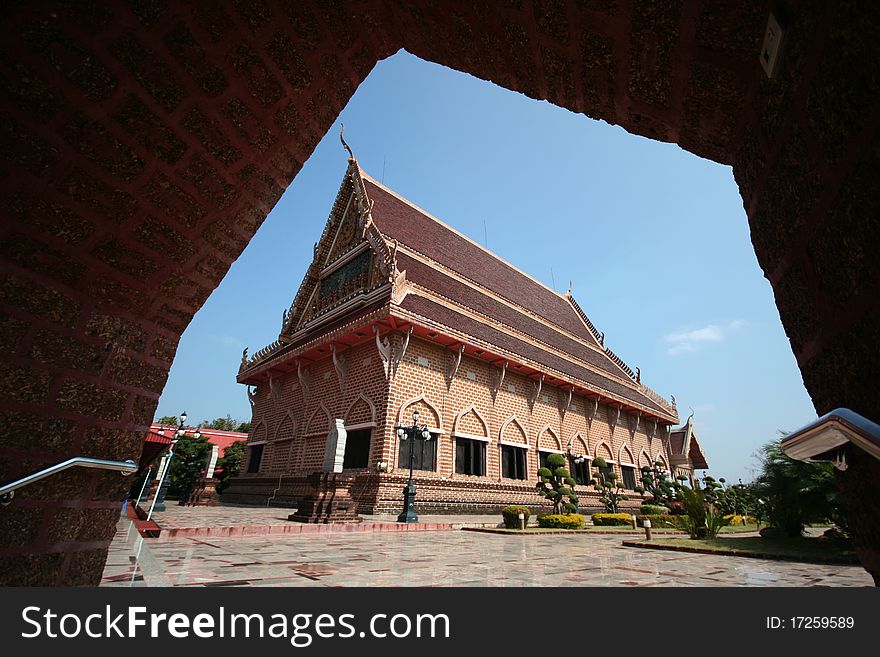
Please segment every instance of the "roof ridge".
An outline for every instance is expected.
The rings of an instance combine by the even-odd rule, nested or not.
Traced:
[[[449,225],[393,190],[387,187],[383,184],[377,181],[363,170],[358,163],[358,168],[361,176],[393,196],[453,233],[464,239],[495,259],[519,273],[558,297],[564,299],[565,295],[556,291],[488,249],[453,227]]]

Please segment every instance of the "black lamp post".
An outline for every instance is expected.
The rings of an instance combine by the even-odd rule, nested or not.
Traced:
[[[175,447],[179,439],[185,435],[184,423],[186,422],[187,416],[185,410],[179,417],[179,424],[174,434],[164,468],[161,475],[157,491],[150,508],[147,518],[149,521],[154,511],[163,511],[166,509],[165,504],[165,497],[170,484],[170,478],[169,473]],[[193,435],[197,439],[201,436],[200,432],[197,428]]]
[[[404,493],[404,509],[397,519],[398,522],[413,523],[418,523],[418,517],[414,508],[414,501],[416,494],[416,490],[413,480],[413,468],[414,446],[415,440],[420,436],[426,440],[431,439],[431,435],[426,426],[422,426],[418,425],[419,413],[417,409],[412,414],[413,425],[408,427],[402,426],[397,426],[397,436],[402,441],[410,440],[409,451],[409,480],[407,486],[403,489]]]

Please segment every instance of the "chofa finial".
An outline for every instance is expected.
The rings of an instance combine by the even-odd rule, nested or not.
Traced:
[[[344,139],[343,135],[344,131],[344,124],[341,124],[340,136],[340,140],[345,150],[349,153],[350,159],[354,162],[355,158],[351,149]]]

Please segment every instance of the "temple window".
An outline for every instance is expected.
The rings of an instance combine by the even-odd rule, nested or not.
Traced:
[[[631,490],[636,487],[636,481],[635,468],[631,466],[621,466],[621,468],[623,483],[624,488]]]
[[[260,445],[251,446],[250,448],[247,471],[249,473],[255,473],[259,472],[261,462],[263,453],[264,445],[260,444]]]
[[[509,445],[501,445],[502,477],[510,479],[526,479],[526,449]]]
[[[437,434],[433,433],[431,438],[426,440],[420,434],[414,439],[413,450],[413,469],[417,470],[436,471],[436,458]],[[409,454],[410,447],[409,442],[412,438],[399,441],[399,454],[398,467],[404,469],[409,469]]]
[[[456,452],[455,473],[460,474],[482,476],[486,476],[486,447],[485,442],[466,438],[456,438]]]
[[[570,458],[569,461],[571,475],[575,480],[578,485],[587,485],[591,478],[590,471],[590,461],[586,458],[579,462],[577,462],[574,458]]]

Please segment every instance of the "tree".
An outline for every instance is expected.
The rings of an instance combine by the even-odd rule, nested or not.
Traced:
[[[607,463],[602,457],[597,457],[592,461],[595,468],[594,477],[589,483],[600,493],[599,498],[605,507],[606,512],[611,513],[619,513],[619,501],[624,501],[630,498],[621,492],[623,490],[618,481],[618,475],[614,472],[604,472],[603,469],[608,467]]]
[[[251,425],[250,421],[245,422],[241,422],[235,430],[236,432],[245,433],[249,433]]]
[[[224,450],[224,456],[217,461],[217,467],[221,470],[220,475],[220,481],[216,487],[219,494],[231,483],[231,479],[239,474],[243,465],[246,445],[246,441],[241,440],[233,443]]]
[[[839,494],[834,479],[832,466],[828,463],[817,463],[796,460],[785,454],[780,445],[781,439],[765,444],[760,450],[761,472],[754,482],[755,494],[765,501],[767,523],[782,530],[789,536],[801,536],[806,525],[815,522],[831,521],[845,528],[845,520]]]
[[[212,448],[206,437],[200,436],[197,440],[192,434],[185,434],[177,442],[173,449],[173,454],[169,471],[170,480],[169,493],[175,495],[181,500],[186,500],[192,493],[201,478],[203,469],[207,467]]]
[[[239,423],[239,422],[231,417],[231,415],[227,415],[225,418],[219,417],[212,421],[205,420],[201,423],[201,428],[226,431],[235,431]]]
[[[644,499],[646,495],[650,495],[650,503],[672,508],[672,503],[675,499],[675,484],[669,477],[665,468],[661,462],[657,461],[651,466],[644,466],[640,469],[642,474],[641,481],[644,486],[635,489]]]
[[[551,454],[547,456],[546,467],[540,468],[538,472],[539,480],[536,486],[540,494],[553,504],[555,514],[566,514],[577,510],[577,498],[574,492],[575,481],[565,467],[566,459],[560,454]]]
[[[175,427],[179,425],[179,418],[176,416],[163,416],[155,419],[155,424],[175,426]]]

